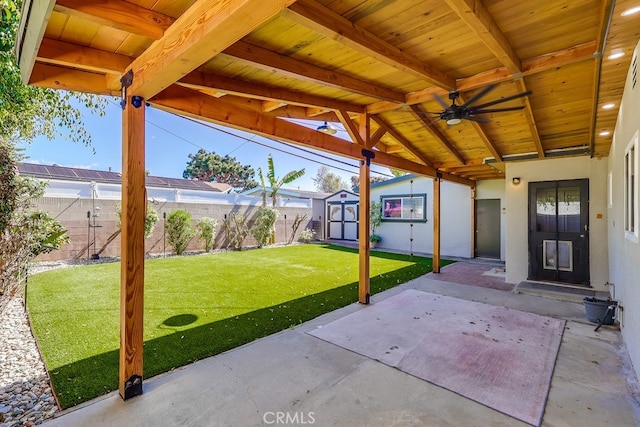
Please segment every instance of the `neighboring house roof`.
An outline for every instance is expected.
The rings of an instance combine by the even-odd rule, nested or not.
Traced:
[[[280,188],[277,192],[278,197],[284,197],[306,199],[323,199],[327,197],[329,193],[292,189]],[[246,195],[250,195],[261,196],[263,190],[263,186],[258,186],[251,189],[245,191],[239,194]],[[264,189],[267,193],[267,197],[269,197],[269,193],[272,191],[271,187],[265,187]]]
[[[47,180],[57,180],[106,183],[121,184],[121,174],[116,172],[94,170],[61,166],[57,165],[44,165],[29,163],[22,163],[18,165],[19,174],[25,176],[30,176],[36,178]],[[146,186],[151,187],[183,189],[217,192],[225,193],[229,192],[232,188],[229,184],[208,182],[203,181],[153,176],[145,176]]]
[[[407,180],[419,178],[420,177],[414,174],[407,174],[401,176],[390,179],[383,181],[372,183],[370,186],[371,189],[382,187],[388,185],[393,184]],[[359,193],[359,187],[354,188],[355,193]]]

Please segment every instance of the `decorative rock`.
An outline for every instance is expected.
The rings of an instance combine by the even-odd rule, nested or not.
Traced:
[[[21,298],[13,298],[0,314],[0,346],[3,350],[0,354],[0,427],[29,427],[37,425],[53,417],[58,410],[57,404],[53,398],[48,375],[32,334],[30,328]]]

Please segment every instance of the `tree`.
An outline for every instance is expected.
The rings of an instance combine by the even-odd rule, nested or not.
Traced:
[[[323,166],[318,169],[316,176],[312,178],[318,191],[329,193],[334,193],[345,189],[349,189],[349,185],[339,176],[329,171],[329,169],[325,166]]]
[[[183,210],[177,210],[167,215],[167,227],[166,229],[168,237],[168,241],[175,251],[177,255],[182,255],[190,240],[195,234],[191,226],[191,215],[187,212]]]
[[[285,184],[288,184],[299,178],[305,174],[305,169],[295,170],[290,171],[281,179],[276,176],[272,155],[269,155],[267,161],[268,165],[267,176],[269,183],[270,191],[269,195],[272,199],[272,206],[275,207],[278,190]],[[263,198],[263,206],[266,206],[266,185],[264,175],[262,169],[259,167],[258,172],[263,190],[262,194]]]
[[[104,115],[105,99],[98,96],[24,85],[12,49],[14,45],[19,19],[21,1],[7,0],[0,0],[0,137],[12,143],[19,140],[30,142],[38,135],[43,135],[51,139],[55,136],[60,135],[71,141],[83,143],[88,146],[92,145],[90,135],[83,125],[82,112],[71,104],[82,105],[93,113]]]
[[[223,183],[227,183],[238,191],[244,191],[255,187],[259,184],[253,179],[256,171],[249,165],[243,165],[234,157],[227,155],[221,156],[213,152],[208,152],[201,148],[196,154],[189,154],[189,160],[183,174],[184,179],[194,179],[204,181]]]
[[[352,175],[350,178],[351,182],[351,187],[354,192],[360,185],[359,178],[360,177],[356,175]],[[373,184],[378,182],[382,182],[387,180],[387,178],[379,176],[370,176],[370,183]]]

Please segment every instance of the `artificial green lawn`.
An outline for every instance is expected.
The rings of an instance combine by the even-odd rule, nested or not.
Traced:
[[[145,264],[144,338],[144,378],[149,377],[221,352],[284,329],[357,301],[358,261],[357,250],[329,245],[297,245],[248,251],[148,260]],[[120,263],[84,266],[50,271],[31,276],[28,289],[28,306],[33,328],[51,376],[54,389],[62,406],[66,408],[116,389],[118,377]],[[385,290],[431,271],[431,258],[372,252],[370,270],[372,294]]]

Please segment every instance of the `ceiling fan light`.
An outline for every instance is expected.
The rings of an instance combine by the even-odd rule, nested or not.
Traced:
[[[452,126],[461,123],[461,119],[459,118],[451,118],[446,121],[448,125]]]
[[[332,126],[325,121],[323,125],[318,126],[316,130],[319,132],[331,135],[336,134],[337,130]]]

